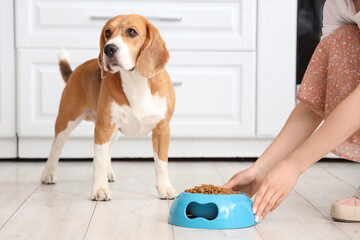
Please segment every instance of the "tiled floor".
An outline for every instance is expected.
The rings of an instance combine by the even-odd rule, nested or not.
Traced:
[[[178,239],[270,239],[307,239],[360,239],[360,223],[345,223],[333,222],[329,216],[330,205],[334,201],[351,195],[360,183],[360,164],[349,162],[321,162],[313,166],[301,176],[294,190],[278,209],[270,214],[259,224],[250,228],[230,230],[211,230],[191,229],[171,226],[167,222],[171,201],[158,200],[155,188],[154,165],[151,161],[128,161],[115,161],[113,165],[117,178],[116,182],[109,184],[113,194],[111,202],[99,202],[89,201],[92,169],[91,162],[61,162],[58,169],[58,183],[54,185],[41,185],[39,179],[44,162],[0,162],[0,239],[8,240],[17,239],[45,240],[68,239],[137,239],[150,239],[163,240]],[[186,188],[205,183],[221,185],[236,172],[251,165],[251,162],[218,161],[207,161],[171,161],[169,165],[170,178],[179,193]]]

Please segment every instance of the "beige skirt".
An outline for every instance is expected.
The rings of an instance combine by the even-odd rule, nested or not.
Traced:
[[[339,28],[323,39],[318,45],[312,57],[304,76],[297,98],[316,113],[326,119],[337,106],[344,99],[358,86],[360,78],[360,31],[358,27],[353,25],[347,25]],[[360,162],[360,130],[358,130],[342,144],[331,152],[343,158]],[[360,112],[360,101],[358,110]]]

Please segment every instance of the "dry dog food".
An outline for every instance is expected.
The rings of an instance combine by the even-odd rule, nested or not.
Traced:
[[[238,194],[241,192],[235,192],[231,189],[223,188],[219,186],[209,185],[203,184],[200,186],[195,186],[195,187],[190,189],[186,189],[185,192],[191,193],[208,194],[226,194],[224,195],[233,194]]]

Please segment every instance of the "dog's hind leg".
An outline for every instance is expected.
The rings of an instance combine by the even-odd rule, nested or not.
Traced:
[[[110,160],[108,173],[107,175],[109,183],[110,182],[114,182],[116,178],[111,164],[111,150],[113,145],[118,139],[120,135],[120,134],[119,130],[115,130],[111,138],[110,145],[110,151],[109,156],[110,154],[109,162]]]
[[[55,184],[57,179],[56,174],[56,169],[62,149],[67,139],[70,134],[76,127],[80,122],[86,118],[89,113],[89,110],[81,111],[80,110],[79,114],[75,114],[72,110],[71,114],[68,113],[73,109],[71,108],[61,112],[61,110],[65,109],[60,107],[59,113],[56,121],[55,128],[55,138],[51,146],[51,150],[47,161],[41,177],[41,182],[45,184]]]

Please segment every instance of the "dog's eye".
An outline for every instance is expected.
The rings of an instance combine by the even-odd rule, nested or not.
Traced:
[[[137,36],[137,32],[133,29],[131,28],[127,30],[127,32],[128,36],[133,37]]]
[[[105,29],[105,34],[106,38],[109,38],[111,36],[111,32],[108,28],[106,31]]]

